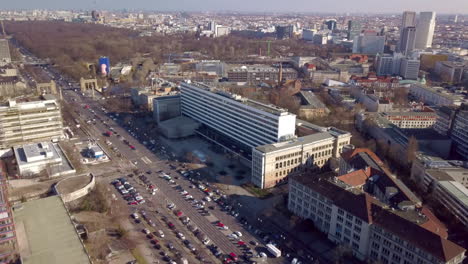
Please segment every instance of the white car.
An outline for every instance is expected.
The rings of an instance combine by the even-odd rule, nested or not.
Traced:
[[[141,196],[135,196],[135,200],[139,201],[144,199],[143,198],[142,196]]]
[[[204,200],[208,202],[212,201],[211,200],[211,198],[207,196],[203,198],[205,199]]]
[[[228,235],[228,237],[234,239],[238,239],[238,237],[235,233],[231,233],[233,234]]]
[[[144,228],[146,229],[143,229],[143,232],[147,235],[151,233],[148,229]]]
[[[185,236],[181,233],[179,233],[181,232],[177,233],[177,237],[183,240],[185,240]]]
[[[121,194],[128,194],[128,191],[125,189],[120,189]]]
[[[158,235],[162,238],[166,237],[165,236],[163,231],[162,230],[158,230]]]
[[[130,215],[135,219],[139,219],[139,217],[137,213],[134,213]]]
[[[238,237],[242,237],[242,233],[238,231],[234,232],[234,235],[235,233]]]

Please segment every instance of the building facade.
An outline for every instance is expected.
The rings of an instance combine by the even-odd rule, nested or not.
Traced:
[[[463,73],[466,68],[468,68],[468,67],[464,65],[466,64],[461,62],[460,63],[449,61],[438,61],[435,65],[435,73],[440,77],[442,81],[452,83],[460,83],[463,79]]]
[[[265,104],[222,91],[216,91],[210,87],[199,83],[182,83],[180,87],[181,91],[181,108],[182,114],[191,118],[218,132],[250,149],[260,145],[275,143],[286,140],[293,137],[295,133],[295,124],[296,116],[279,107]]]
[[[456,94],[450,93],[442,87],[429,87],[425,85],[421,84],[414,83],[410,87],[409,93],[413,96],[419,101],[428,104],[436,106],[456,105],[460,106],[464,100],[462,96]]]
[[[155,120],[158,124],[166,120],[171,119],[177,117],[181,115],[181,102],[180,95],[175,95],[173,96],[162,96],[158,97],[153,100],[153,116]]]
[[[437,118],[437,113],[430,111],[425,112],[387,112],[382,115],[393,124],[400,128],[419,129],[428,128],[433,127],[436,122]]]
[[[402,54],[407,55],[412,51],[413,51],[415,47],[416,29],[415,27],[404,27],[402,31],[401,36],[399,49]]]
[[[9,148],[18,145],[36,142],[63,139],[63,126],[60,105],[54,100],[45,100],[43,101],[37,101],[18,103],[15,101],[9,101],[8,105],[4,106],[0,106],[0,149]]]
[[[468,160],[468,110],[460,110],[456,115],[454,120],[452,129],[451,133],[451,137],[454,142],[455,150],[463,159]]]
[[[436,13],[434,12],[421,12],[419,16],[419,17],[416,28],[416,33],[415,48],[418,49],[423,49],[430,48],[432,45],[433,38],[435,29],[436,21],[435,22],[436,17]]]
[[[297,71],[291,68],[272,67],[268,66],[260,65],[253,66],[248,66],[234,67],[228,70],[227,74],[229,82],[244,83],[251,85],[259,84],[263,82],[270,82],[277,83],[281,81],[292,80],[297,79]]]
[[[8,64],[11,63],[11,57],[8,40],[6,39],[0,39],[0,66],[3,66]]]
[[[11,207],[8,200],[8,187],[5,176],[2,171],[2,173],[0,176],[0,263],[8,263],[12,259],[12,255],[16,252],[17,240],[14,221],[12,212]]]

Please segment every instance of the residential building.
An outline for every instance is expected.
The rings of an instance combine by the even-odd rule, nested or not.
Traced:
[[[327,235],[328,239],[335,243],[343,245],[351,250],[354,256],[361,260],[379,261],[383,263],[401,263],[408,264],[419,263],[423,264],[444,263],[462,263],[466,250],[445,238],[437,232],[438,225],[433,225],[435,221],[430,220],[433,216],[430,212],[426,213],[409,201],[400,202],[395,208],[365,192],[359,187],[349,185],[339,180],[329,173],[320,175],[302,175],[290,178],[289,189],[288,209],[300,217],[311,220],[316,228]],[[384,194],[386,198],[391,197],[400,191],[395,188],[388,188]]]
[[[361,35],[355,37],[353,43],[353,53],[371,54],[384,53],[385,39],[386,41],[385,36],[372,35],[368,34],[359,34]]]
[[[383,113],[383,117],[396,126],[404,129],[406,128],[413,129],[432,128],[436,122],[437,118],[437,114],[434,111],[428,110],[427,111],[411,112],[387,112]]]
[[[400,76],[408,80],[417,80],[418,78],[420,66],[420,61],[417,59],[402,58],[401,61],[400,72]]]
[[[11,57],[8,40],[6,39],[0,39],[0,66],[4,66],[10,63],[11,63]]]
[[[228,70],[227,74],[229,82],[244,83],[251,85],[259,84],[265,82],[277,83],[280,81],[289,80],[293,80],[297,79],[297,71],[291,68],[274,67],[270,66],[260,65],[249,65],[247,66],[233,67]]]
[[[405,55],[409,55],[410,52],[414,50],[415,47],[416,29],[415,27],[404,27],[402,31],[400,39],[399,50],[399,51]]]
[[[181,108],[182,114],[191,118],[231,140],[234,145],[236,143],[242,146],[248,151],[257,146],[262,145],[280,142],[292,138],[295,133],[295,124],[296,116],[279,107],[262,103],[242,97],[238,95],[216,90],[209,86],[197,83],[184,83],[180,84],[181,94]]]
[[[323,167],[327,167],[330,159],[338,157],[345,146],[350,144],[351,134],[334,128],[321,128],[323,131],[318,132],[283,142],[259,146],[255,147],[252,152],[252,183],[261,188],[269,188],[286,181],[291,176],[307,170],[317,170]]]
[[[15,224],[13,220],[13,215],[10,204],[8,200],[8,186],[6,176],[4,170],[0,174],[0,231],[2,235],[0,237],[0,263],[10,263],[10,261],[14,259],[14,255],[17,249],[17,238],[15,228]]]
[[[455,105],[460,106],[465,100],[463,96],[457,94],[451,93],[447,90],[441,87],[429,87],[425,85],[417,83],[413,83],[410,87],[409,93],[419,101],[431,105],[438,106],[451,105]]]
[[[362,28],[361,22],[357,21],[350,20],[349,22],[348,20],[348,27],[347,36],[348,40],[354,40],[354,37],[358,36],[361,32]]]
[[[452,83],[460,83],[463,79],[463,74],[464,70],[468,68],[463,62],[443,61],[438,61],[435,65],[435,73],[439,76],[442,81]]]
[[[460,155],[463,160],[468,160],[468,108],[465,104],[458,112],[455,117],[451,133],[451,137],[454,142],[455,151]]]
[[[436,19],[436,12],[421,12],[416,26],[416,30],[415,49],[424,49],[432,47],[432,44],[434,33],[436,23],[435,19]]]
[[[29,143],[56,140],[63,138],[63,126],[60,106],[56,100],[44,100],[42,101],[21,102],[9,101],[7,105],[0,106],[0,125],[2,128],[0,131],[0,149],[9,148],[15,146]]]

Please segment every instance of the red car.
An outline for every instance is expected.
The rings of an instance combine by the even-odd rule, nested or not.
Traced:
[[[229,255],[233,261],[237,261],[238,259],[237,255],[235,253],[231,252]]]
[[[175,227],[175,226],[171,221],[170,223],[169,221],[168,226],[170,229],[174,229]]]
[[[132,145],[129,145],[129,147],[133,150],[137,149]]]
[[[224,224],[222,222],[218,222],[216,225],[219,227],[222,227],[220,228],[224,227]]]
[[[175,215],[179,217],[183,216],[183,212],[181,211],[177,211],[176,210]]]
[[[138,205],[138,202],[134,201],[130,202],[129,201],[128,205]]]

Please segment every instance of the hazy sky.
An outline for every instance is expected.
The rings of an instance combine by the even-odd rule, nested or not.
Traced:
[[[300,12],[335,12],[339,13],[352,12],[376,12],[383,13],[396,12],[398,13],[404,10],[427,11],[435,11],[441,13],[449,13],[468,14],[468,0],[0,0],[1,4],[0,9],[105,9],[109,10],[126,8],[130,10],[139,9],[163,11],[244,11],[267,12],[285,12],[289,11]]]

